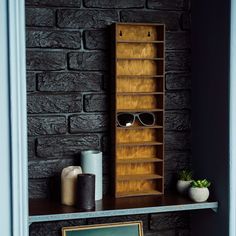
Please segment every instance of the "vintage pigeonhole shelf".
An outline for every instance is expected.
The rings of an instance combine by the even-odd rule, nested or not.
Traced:
[[[113,135],[112,140],[114,140],[113,146],[114,166],[114,190],[116,197],[121,197],[147,195],[162,195],[164,191],[164,97],[165,91],[164,87],[165,67],[165,24],[159,24],[119,23],[114,24],[113,33],[114,43],[113,47],[114,51],[113,64],[114,64],[113,109],[112,115]],[[136,115],[142,113],[148,113],[153,115],[155,122],[149,126],[143,125],[137,118],[132,125],[126,127],[117,123],[117,117],[123,113],[128,113]]]
[[[188,199],[175,194],[167,194],[156,196],[157,195],[149,196],[127,197],[122,198],[106,197],[102,200],[96,202],[96,206],[94,210],[90,211],[80,211],[76,208],[62,205],[58,202],[46,199],[31,199],[29,202],[29,225],[36,222],[59,221],[64,220],[83,219],[87,218],[108,217],[117,216],[136,215],[141,214],[160,213],[167,212],[184,211],[203,210],[209,209],[217,211],[218,207],[218,202],[211,200],[211,199],[206,202],[196,203]]]

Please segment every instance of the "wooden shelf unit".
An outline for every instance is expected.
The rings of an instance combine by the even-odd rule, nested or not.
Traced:
[[[165,25],[161,24],[116,23],[113,31],[114,41],[114,106],[112,114],[113,137],[114,143],[115,169],[114,174],[115,184],[115,196],[119,197],[149,195],[162,195],[164,192],[164,100],[165,90],[164,86],[165,70]],[[136,118],[133,125],[124,127],[118,126],[117,121],[117,115],[120,113],[129,113],[136,114],[145,112],[154,114],[155,119],[155,124],[152,126],[145,126]]]

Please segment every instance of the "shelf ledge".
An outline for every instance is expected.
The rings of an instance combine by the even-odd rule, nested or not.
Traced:
[[[121,198],[115,199],[116,198],[107,197],[100,201],[96,201],[96,210],[92,211],[84,212],[79,212],[75,207],[64,206],[54,202],[48,200],[42,199],[34,199],[30,201],[29,210],[30,208],[29,224],[37,222],[59,221],[66,220],[81,219],[90,218],[109,217],[118,216],[135,215],[142,214],[159,213],[181,211],[197,210],[206,209],[211,209],[216,212],[218,207],[218,202],[214,201],[209,201],[201,203],[197,203],[193,202],[188,199],[172,194],[173,195],[155,196],[129,197],[125,198]]]

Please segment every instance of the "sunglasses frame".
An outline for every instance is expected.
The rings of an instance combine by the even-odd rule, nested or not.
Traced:
[[[130,126],[134,126],[133,125],[137,117],[139,121],[143,126],[153,126],[155,124],[156,120],[154,113],[150,112],[140,112],[136,113],[122,112],[123,113],[118,113],[116,117],[116,121],[119,126],[122,127],[126,127],[128,126],[121,125],[119,121],[118,120],[118,116],[121,114],[129,114],[133,116],[133,120]],[[143,122],[140,118],[140,114],[148,114],[152,115],[153,119],[153,123],[150,125],[148,125],[144,123]]]

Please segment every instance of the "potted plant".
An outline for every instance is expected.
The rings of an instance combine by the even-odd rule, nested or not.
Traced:
[[[191,184],[193,180],[193,172],[189,170],[185,169],[181,171],[180,171],[178,175],[177,188],[178,192],[181,194],[187,194]]]
[[[207,200],[209,196],[209,191],[208,187],[212,184],[206,179],[202,179],[204,180],[200,180],[192,181],[191,186],[189,190],[189,195],[192,200],[196,202],[203,202]]]

